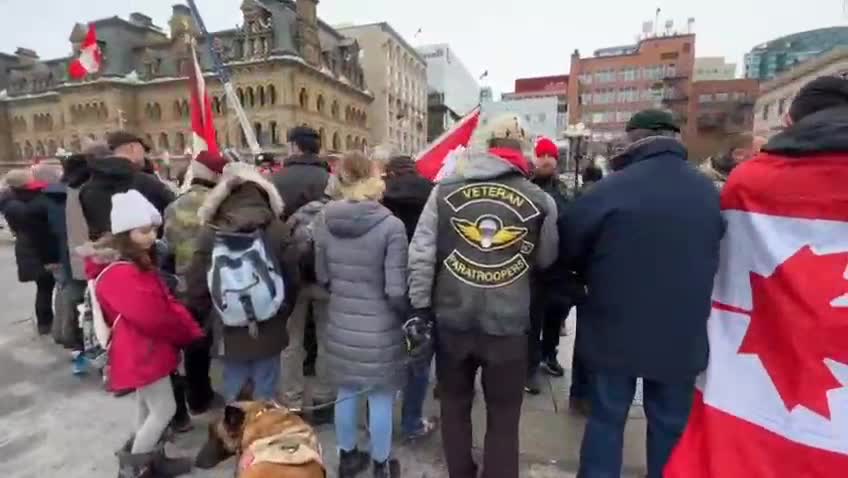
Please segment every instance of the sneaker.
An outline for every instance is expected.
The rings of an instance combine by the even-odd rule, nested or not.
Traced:
[[[548,374],[555,377],[563,377],[565,373],[564,369],[558,362],[555,358],[550,358],[542,361],[541,365],[541,369]]]
[[[541,392],[541,386],[539,382],[538,374],[534,372],[534,373],[529,374],[526,380],[524,390],[527,393],[531,395],[539,395]]]
[[[72,361],[72,374],[76,376],[81,376],[86,375],[89,371],[90,365],[88,360],[82,352],[75,352],[75,356]]]

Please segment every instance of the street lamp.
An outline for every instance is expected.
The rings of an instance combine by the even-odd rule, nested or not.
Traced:
[[[568,125],[564,133],[569,143],[569,154],[571,157],[574,165],[573,192],[576,195],[579,185],[579,159],[580,151],[583,141],[587,140],[592,135],[592,131],[582,123]]]

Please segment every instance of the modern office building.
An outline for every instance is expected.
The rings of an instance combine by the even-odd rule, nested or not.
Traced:
[[[568,89],[569,75],[558,75],[539,77],[520,78],[515,81],[515,91],[511,93],[506,93],[502,95],[502,101],[513,101],[531,98],[557,98],[556,129],[558,137],[566,128],[568,123]]]
[[[365,81],[375,98],[369,109],[371,144],[391,144],[397,151],[407,154],[413,154],[422,150],[427,144],[427,113],[428,103],[427,64],[425,59],[399,34],[386,22],[372,24],[338,27],[341,34],[356,40],[365,53],[361,61],[365,74]]]
[[[731,80],[736,78],[736,63],[727,63],[725,57],[700,57],[695,59],[695,64],[693,74],[693,81],[712,81]]]
[[[685,126],[688,113],[689,92],[695,60],[695,34],[670,34],[666,36],[648,36],[631,47],[617,47],[600,51],[604,55],[582,58],[578,50],[572,54],[570,77],[568,84],[568,111],[570,124],[581,122],[591,128],[597,141],[611,141],[624,133],[625,124],[636,112],[648,108],[660,108],[671,110]]]
[[[534,98],[520,98],[486,102],[482,103],[481,124],[485,124],[490,119],[500,114],[509,113],[515,114],[521,118],[528,133],[532,136],[545,136],[549,138],[556,138],[561,131],[557,120],[559,101],[556,96]]]
[[[779,75],[770,81],[761,84],[758,98],[754,108],[754,134],[769,137],[782,130],[785,125],[785,116],[788,112],[793,100],[801,88],[810,81],[821,76],[835,76],[848,77],[848,47],[838,47],[799,65]]]
[[[745,55],[745,77],[764,81],[768,81],[804,62],[840,46],[848,46],[848,27],[831,27],[797,33],[779,38],[757,46]]]
[[[449,44],[435,44],[433,45],[419,46],[417,50],[427,63],[427,70],[428,92],[433,93],[439,93],[443,95],[444,106],[460,115],[465,115],[478,105],[480,87],[476,78],[467,68]]]

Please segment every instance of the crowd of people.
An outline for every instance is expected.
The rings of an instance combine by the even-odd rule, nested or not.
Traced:
[[[595,165],[586,166],[580,191],[569,190],[559,177],[556,145],[543,137],[528,155],[529,137],[518,117],[507,115],[490,120],[482,133],[487,148],[470,152],[453,174],[434,185],[417,173],[414,160],[379,148],[370,157],[358,152],[322,157],[319,133],[303,126],[287,133],[292,154],[278,166],[264,159],[260,168],[205,151],[192,158],[180,193],[146,168],[147,147],[140,137],[122,131],[63,160],[60,171],[44,164],[7,173],[0,208],[14,232],[19,281],[36,283],[36,328],[74,352],[74,374],[87,373],[94,349],[103,349],[108,358],[104,373],[109,392],[137,397],[135,434],[118,452],[121,477],[177,476],[190,471],[192,462],[165,456],[163,443],[169,433],[189,429],[192,415],[205,413],[246,396],[310,408],[312,425],[334,423],[339,456],[339,478],[352,478],[370,467],[375,477],[398,476],[400,467],[392,452],[394,402],[402,390],[401,434],[410,440],[426,437],[440,426],[449,477],[518,477],[519,424],[524,393],[539,394],[538,374],[565,375],[556,353],[565,316],[576,306],[578,325],[570,393],[572,410],[589,416],[580,454],[581,478],[619,477],[622,466],[623,431],[639,378],[643,379],[649,478],[659,478],[687,422],[698,375],[706,368],[709,354],[706,325],[725,226],[720,209],[720,189],[734,168],[763,151],[805,158],[823,151],[848,152],[848,148],[824,121],[848,106],[848,80],[825,77],[806,86],[793,101],[786,131],[765,144],[749,135],[732,136],[725,149],[698,169],[689,162],[679,127],[668,112],[646,109],[627,123],[627,145],[608,161],[613,172],[605,177]],[[486,405],[487,428],[482,463],[473,460],[471,414],[479,371]],[[314,330],[317,354],[309,404],[304,403],[304,365],[310,325]],[[441,418],[422,416],[434,356]],[[369,452],[358,450],[359,399],[368,400]],[[223,380],[216,388],[209,377],[213,358],[220,361]]]

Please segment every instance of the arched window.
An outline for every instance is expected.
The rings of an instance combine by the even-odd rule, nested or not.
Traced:
[[[154,103],[153,109],[154,113],[154,119],[159,120],[163,119],[162,118],[162,112],[161,107],[158,103]]]
[[[280,144],[279,141],[279,132],[278,125],[276,121],[271,121],[269,124],[270,138],[271,144],[276,145]]]
[[[361,122],[361,124],[364,128],[367,124],[367,113],[365,112],[362,113]]]
[[[146,144],[150,146],[151,147],[155,147],[155,142],[154,144],[153,137],[149,134],[145,134]]]
[[[104,102],[100,102],[100,106],[101,114],[103,119],[108,119],[109,115],[108,113],[108,109]]]
[[[323,95],[319,94],[317,98],[316,106],[317,110],[320,114],[324,114],[325,105],[325,101]]]
[[[182,104],[182,108],[184,117],[188,118],[190,116],[190,112],[189,101],[186,99],[184,99]]]
[[[20,143],[16,143],[14,144],[15,152],[15,158],[18,159],[23,159],[23,154],[22,149]]]
[[[244,91],[242,88],[238,88],[237,91],[237,95],[239,99],[240,104],[241,104],[243,108],[245,105],[245,96]]]
[[[252,87],[248,87],[246,90],[246,100],[248,104],[251,108],[255,107],[255,98],[254,91]]]
[[[56,154],[58,148],[57,147],[56,141],[53,139],[49,139],[48,142],[48,154],[52,156]]]
[[[325,132],[325,128],[321,127],[320,129],[319,127],[319,138],[320,144],[323,148],[326,144],[325,139],[326,137]]]
[[[332,142],[332,147],[334,151],[340,151],[341,149],[341,141],[338,132],[334,132]]]
[[[163,132],[159,134],[159,150],[163,152],[165,151],[169,151],[170,150],[170,146],[169,139],[167,133]]]
[[[37,157],[42,157],[46,156],[46,154],[43,142],[39,140],[36,144],[35,151]]]
[[[263,86],[258,86],[257,90],[259,101],[260,106],[264,107],[266,103],[266,99],[265,90]]]
[[[258,122],[254,124],[254,130],[257,141],[260,145],[264,146],[268,142],[264,141],[262,134],[263,132],[262,124]]]
[[[274,85],[268,85],[267,89],[268,101],[270,105],[275,105],[277,100],[276,89]]]
[[[177,153],[182,154],[186,149],[186,139],[184,133],[180,132],[176,133]]]
[[[353,149],[353,144],[352,139],[350,135],[347,135],[345,143],[346,150],[349,151]]]
[[[307,91],[304,87],[300,90],[299,97],[299,103],[301,108],[308,110],[308,106],[309,96]]]
[[[337,100],[334,100],[331,106],[331,115],[334,119],[338,119],[339,113],[339,105]]]
[[[350,106],[347,106],[345,110],[345,120],[346,122],[350,122],[351,118],[351,110]]]
[[[33,149],[32,144],[28,141],[26,141],[24,147],[24,157],[25,159],[29,159],[33,157]]]
[[[173,114],[175,118],[180,118],[182,115],[181,107],[181,103],[180,100],[175,100],[174,103],[173,110]]]

